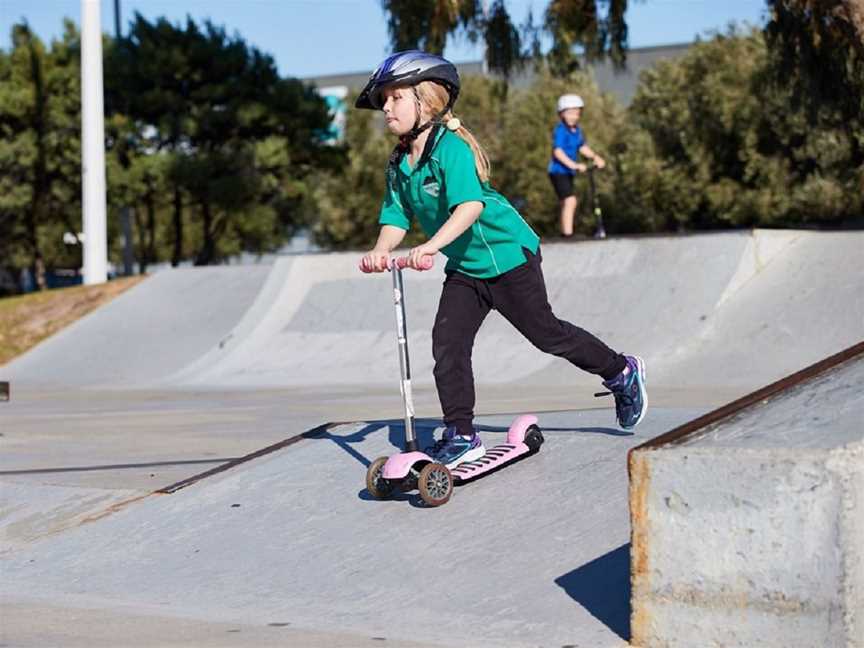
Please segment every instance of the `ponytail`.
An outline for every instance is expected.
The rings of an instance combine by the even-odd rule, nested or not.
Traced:
[[[481,182],[488,182],[491,174],[491,165],[487,154],[472,133],[455,118],[451,110],[446,112],[441,119],[441,123],[456,134],[470,146],[474,157],[476,172]],[[423,81],[415,86],[420,99],[434,114],[440,111],[449,104],[449,94],[446,88],[442,85],[433,81]]]
[[[453,116],[451,111],[445,117],[445,126],[450,130],[454,132],[469,145],[474,156],[476,172],[481,182],[488,182],[491,174],[491,165],[488,156],[482,146],[470,131],[466,127],[461,124],[461,121]]]

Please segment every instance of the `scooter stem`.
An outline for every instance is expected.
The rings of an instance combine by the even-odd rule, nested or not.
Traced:
[[[398,263],[393,263],[391,270],[393,284],[394,302],[396,317],[398,346],[401,376],[400,390],[402,394],[405,413],[405,452],[418,451],[414,425],[414,407],[411,386],[410,364],[409,359],[402,273],[402,269]]]

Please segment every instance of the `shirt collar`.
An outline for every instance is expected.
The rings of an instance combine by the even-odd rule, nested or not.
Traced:
[[[415,163],[414,167],[409,165],[407,151],[400,161],[399,167],[404,175],[409,176],[413,174],[417,168]],[[440,144],[441,140],[448,131],[447,131],[446,127],[439,129],[435,136],[435,140],[432,149],[432,153]]]

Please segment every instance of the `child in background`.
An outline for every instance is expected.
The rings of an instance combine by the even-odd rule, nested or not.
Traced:
[[[572,189],[575,172],[587,172],[587,166],[579,161],[580,155],[591,161],[599,169],[605,168],[605,161],[589,147],[579,123],[584,105],[582,98],[574,94],[566,94],[558,98],[557,107],[560,122],[553,131],[552,155],[548,167],[549,177],[560,202],[560,228],[562,236],[569,237],[573,235],[575,214],[577,207],[577,199]]]
[[[448,257],[446,273],[432,335],[435,379],[446,428],[441,439],[426,451],[437,461],[450,467],[482,457],[486,452],[473,424],[475,395],[471,357],[475,336],[488,312],[495,308],[540,350],[565,358],[581,369],[600,376],[615,399],[618,423],[626,430],[637,425],[646,413],[645,366],[640,357],[619,354],[588,332],[554,316],[549,304],[541,266],[539,238],[512,205],[489,185],[489,161],[477,140],[451,113],[461,85],[455,67],[446,59],[417,50],[392,54],[377,68],[354,104],[357,108],[382,110],[389,130],[400,138],[388,163],[385,196],[379,218],[381,226],[375,247],[362,258],[364,268],[382,273],[390,267],[390,254],[401,242],[415,217],[430,239],[409,251],[409,266],[420,270],[425,256],[441,252]]]

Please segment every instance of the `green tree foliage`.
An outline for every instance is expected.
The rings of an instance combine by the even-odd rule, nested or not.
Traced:
[[[478,0],[382,0],[382,6],[388,17],[388,28],[392,44],[397,51],[418,48],[439,54],[443,52],[448,36],[459,28],[470,29],[482,18],[482,3]],[[471,37],[476,40],[476,32],[472,32]]]
[[[567,74],[579,68],[579,53],[584,60],[593,61],[609,55],[614,65],[621,68],[625,64],[628,32],[625,17],[627,0],[549,0],[542,25],[536,27],[530,13],[520,30],[514,23],[504,0],[380,0],[387,17],[391,44],[395,51],[417,48],[439,54],[443,52],[448,38],[453,35],[464,35],[474,43],[481,37],[485,45],[486,62],[490,70],[507,76],[530,58],[540,56],[540,36],[545,32],[553,43],[546,59],[557,74]]]
[[[589,62],[602,59],[607,53],[615,66],[622,69],[625,65],[628,33],[628,29],[625,19],[627,0],[551,0],[545,12],[545,30],[551,36],[553,44],[547,56],[551,68],[556,74],[561,75],[574,71],[580,67],[577,51],[581,51],[583,58]],[[600,13],[600,8],[605,9],[605,15]]]
[[[378,218],[385,185],[385,169],[389,155],[395,143],[395,139],[385,135],[383,123],[379,114],[368,111],[352,110],[347,115],[345,138],[347,150],[347,161],[338,173],[320,173],[314,178],[309,218],[313,240],[323,247],[338,249],[372,247],[379,231]],[[349,97],[350,105],[354,99]]]
[[[80,144],[78,36],[74,26],[67,21],[64,36],[46,48],[25,23],[12,28],[12,46],[9,52],[0,52],[0,254],[7,265],[33,268],[39,258],[48,266],[80,264],[77,248],[64,246],[63,233],[80,231]]]
[[[864,93],[862,89],[864,74],[864,4],[859,0],[768,0],[770,19],[766,26],[765,33],[772,56],[772,70],[775,81],[791,89],[796,106],[810,107],[812,118],[816,107],[828,103],[837,108],[841,117],[860,120],[864,110]]]
[[[304,190],[296,182],[334,156],[332,149],[320,145],[320,133],[330,123],[326,105],[312,88],[296,80],[279,78],[272,58],[249,46],[238,36],[228,37],[223,29],[207,21],[202,28],[188,17],[185,26],[176,26],[161,18],[153,24],[137,14],[128,35],[113,48],[108,67],[109,109],[129,118],[117,132],[117,153],[128,162],[131,155],[167,155],[166,182],[170,186],[174,245],[171,260],[175,265],[191,253],[198,264],[212,263],[244,247],[255,252],[271,251],[292,234],[297,218],[296,205]],[[195,230],[187,234],[187,219]]]
[[[811,137],[812,146],[820,148],[818,154],[811,151],[795,151],[796,171],[803,176],[824,215],[844,210],[843,203],[850,204],[838,194],[848,191],[858,195],[864,194],[864,108],[864,3],[860,0],[769,0],[770,18],[765,30],[769,53],[765,82],[788,92],[793,120],[806,118],[809,123],[816,125],[821,134]]]
[[[162,153],[147,154],[127,152],[125,156],[113,155],[106,158],[108,179],[108,203],[113,213],[124,206],[131,209],[136,233],[134,250],[141,274],[145,273],[150,265],[162,258],[170,258],[167,254],[160,254],[160,250],[169,250],[171,243],[171,231],[168,227],[168,208],[170,203],[163,198],[171,191],[167,181],[170,158]],[[110,258],[115,259],[122,258],[119,240],[111,239]]]
[[[279,77],[272,59],[210,23],[175,26],[162,19],[151,23],[136,15],[128,39],[104,39],[108,194],[108,238],[110,259],[118,263],[122,257],[119,210],[130,206],[135,224],[135,250],[141,272],[156,261],[193,259],[198,263],[212,263],[243,251],[262,252],[276,250],[292,235],[300,220],[309,192],[308,177],[312,172],[339,167],[344,154],[340,148],[322,145],[322,133],[331,121],[324,100],[309,86],[295,79]],[[24,23],[13,27],[10,50],[0,50],[0,264],[14,270],[43,263],[49,268],[80,267],[82,245],[62,242],[81,230],[80,71],[79,34],[68,20],[63,38],[46,48]]]
[[[646,159],[656,182],[629,188],[631,197],[651,207],[661,205],[663,197],[675,196],[670,214],[681,227],[706,228],[733,226],[762,226],[844,222],[862,213],[862,173],[858,150],[863,133],[840,126],[839,107],[826,104],[810,110],[796,109],[792,100],[793,90],[770,83],[772,60],[763,35],[755,31],[745,35],[734,31],[694,45],[682,59],[663,63],[646,72],[629,112],[634,123],[649,134],[660,167]],[[630,160],[630,168],[642,176],[639,160],[647,145],[643,137],[635,137],[636,151],[629,141],[620,141],[620,154]]]

